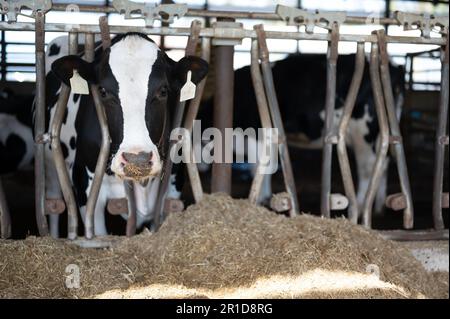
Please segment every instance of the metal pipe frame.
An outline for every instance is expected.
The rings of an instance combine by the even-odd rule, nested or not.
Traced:
[[[45,75],[45,25],[45,15],[41,12],[36,12],[35,21],[36,30],[35,33],[35,47],[36,69],[36,86],[35,109],[35,121],[34,125],[35,147],[35,160],[34,164],[35,184],[35,196],[36,220],[38,231],[41,236],[47,236],[49,233],[46,215],[46,207],[45,202],[46,198],[45,165],[45,144],[36,142],[45,134],[45,118],[46,114],[45,89],[46,82]]]
[[[343,113],[338,129],[338,137],[337,152],[339,163],[341,173],[346,196],[349,201],[348,214],[348,218],[352,223],[357,224],[358,220],[358,205],[348,156],[345,138],[348,126],[355,104],[362,80],[365,64],[365,60],[364,43],[357,43],[357,50],[355,62],[355,68],[351,84],[344,104]]]
[[[128,206],[128,217],[126,227],[126,237],[130,237],[136,234],[136,212],[137,208],[136,205],[134,189],[134,185],[132,181],[124,181],[124,185]]]
[[[11,237],[11,221],[10,214],[5,195],[1,178],[0,179],[0,232],[0,238],[5,239]]]
[[[269,54],[267,46],[265,32],[262,25],[255,25],[254,28],[258,35],[258,41],[260,52],[261,65],[266,94],[274,128],[276,128],[278,132],[278,148],[283,174],[285,186],[286,190],[290,197],[292,202],[289,214],[292,217],[299,214],[299,207],[295,182],[291,163],[283,124],[280,112],[273,79],[271,66],[269,60]]]
[[[197,203],[202,200],[203,196],[203,190],[199,173],[195,158],[195,153],[191,148],[190,157],[186,162],[186,165],[194,198]],[[188,131],[190,137],[192,130],[193,126],[193,122],[197,116],[203,94],[207,79],[207,75],[197,86],[196,93],[194,98],[189,104],[186,114],[184,122],[184,126]],[[211,40],[208,38],[203,38],[202,40],[201,49],[202,53],[201,54],[202,59],[209,63],[210,62],[211,44]]]
[[[363,224],[366,228],[371,228],[372,218],[372,209],[375,196],[379,186],[383,171],[383,167],[385,163],[389,147],[389,132],[388,121],[385,109],[383,93],[380,75],[379,49],[377,43],[372,43],[370,57],[370,73],[374,98],[374,102],[379,126],[379,133],[377,149],[377,154],[371,177],[369,182],[369,186],[364,200],[362,216]]]
[[[110,138],[105,111],[100,98],[97,84],[90,84],[90,92],[92,96],[101,130],[102,140],[99,155],[97,161],[94,175],[86,206],[85,231],[85,236],[87,239],[91,239],[95,236],[94,229],[94,217],[96,205],[106,168],[109,154]],[[95,41],[93,33],[87,33],[85,36],[85,58],[87,62],[93,62],[95,53]],[[132,212],[128,211],[130,215]]]
[[[403,222],[404,228],[409,229],[413,228],[414,212],[410,184],[405,155],[399,123],[396,116],[395,103],[394,95],[392,89],[392,85],[389,67],[389,58],[387,52],[387,45],[385,39],[385,29],[381,30],[377,30],[377,34],[379,39],[380,61],[380,74],[385,100],[385,105],[390,129],[391,135],[396,141],[393,145],[401,189],[405,200],[406,206],[403,212]]]
[[[272,123],[268,104],[267,99],[265,92],[264,87],[259,60],[259,45],[258,40],[252,40],[251,49],[251,75],[256,98],[259,116],[261,121],[262,127],[266,129],[268,128],[272,128]],[[254,204],[258,204],[257,203],[263,182],[264,176],[261,171],[260,162],[258,164],[255,175],[253,179],[249,195],[249,201]],[[264,138],[264,147],[266,147],[266,138]]]
[[[215,77],[216,79],[214,97],[213,122],[214,127],[220,130],[222,138],[221,141],[221,153],[223,156],[221,163],[214,161],[212,164],[211,193],[220,192],[231,194],[232,184],[232,164],[226,161],[230,154],[226,154],[226,152],[232,152],[226,145],[226,137],[225,133],[227,128],[233,128],[234,98],[234,71],[233,67],[234,53],[234,45],[217,45],[214,49],[216,54],[215,65]],[[228,19],[224,21],[232,21]]]
[[[51,141],[52,153],[59,181],[68,212],[68,238],[71,240],[76,239],[78,226],[78,208],[68,171],[62,151],[60,140],[61,127],[71,89],[63,83],[61,83],[61,91],[56,106],[56,108],[51,126]],[[77,54],[78,48],[78,33],[69,33],[69,54]]]
[[[154,27],[120,26],[110,26],[110,33],[115,34],[130,32],[140,32],[149,35],[178,36],[190,36],[191,32],[190,28]],[[235,39],[253,38],[257,38],[257,31],[240,28],[223,28],[218,27],[214,28],[203,28],[200,30],[199,37]],[[331,34],[321,34],[315,33],[311,34],[300,32],[272,31],[266,31],[266,39],[273,39],[311,40],[324,41],[331,41]],[[91,33],[101,33],[99,25],[80,25],[76,27],[64,24],[46,23],[45,26],[45,32],[68,32]],[[386,36],[386,42],[391,43],[420,44],[439,45],[445,45],[446,39],[442,37],[440,38],[432,38],[401,36]],[[20,22],[12,24],[5,22],[0,22],[0,30],[11,31],[35,31],[35,23],[30,23]],[[348,42],[366,42],[377,43],[377,35],[363,35],[339,34],[339,41]]]
[[[442,214],[443,188],[444,163],[445,159],[445,147],[448,143],[449,138],[446,131],[448,120],[449,94],[449,38],[447,38],[447,42],[444,49],[442,56],[441,90],[439,108],[439,114],[438,125],[436,133],[435,156],[435,165],[433,187],[433,206],[432,210],[433,214],[434,227],[436,230],[440,230],[444,229],[444,223]]]
[[[155,206],[153,229],[156,231],[158,230],[161,224],[161,220],[163,213],[164,203],[170,179],[173,163],[168,155],[163,165],[163,174],[161,178],[162,179],[157,198]],[[199,34],[200,32],[200,24],[198,20],[194,20],[191,25],[190,32],[190,36],[187,43],[186,47],[185,56],[195,55],[195,50],[200,40]],[[180,127],[182,124],[186,101],[181,102],[177,102],[177,105],[171,126],[172,129]],[[170,156],[170,151],[173,146],[175,142],[170,140],[168,147],[168,152]]]
[[[190,17],[202,17],[206,18],[223,17],[227,17],[237,19],[248,19],[271,20],[277,20],[282,21],[278,14],[270,12],[254,12],[232,11],[211,10],[195,9],[188,9],[188,10],[185,16]],[[117,13],[116,9],[112,7],[108,7],[88,5],[79,5],[80,12],[88,12],[111,13]],[[345,22],[347,24],[366,24],[370,17],[354,16],[347,16]],[[399,22],[395,18],[379,17],[380,24],[387,25],[399,25]],[[60,4],[52,4],[52,11],[66,11],[68,5]]]
[[[320,212],[323,217],[330,218],[331,203],[331,172],[332,164],[333,136],[334,132],[333,127],[335,104],[336,90],[336,80],[338,53],[338,45],[339,25],[335,22],[330,30],[331,36],[331,40],[328,44],[327,57],[327,78],[326,89],[325,110],[324,139],[322,157],[321,195],[320,206]]]

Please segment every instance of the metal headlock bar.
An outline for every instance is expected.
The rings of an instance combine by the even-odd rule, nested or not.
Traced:
[[[448,124],[449,91],[449,42],[448,29],[447,32],[447,43],[442,49],[441,58],[442,56],[441,89],[439,107],[439,111],[438,126],[436,131],[435,152],[435,168],[433,186],[433,214],[434,226],[436,230],[440,230],[444,229],[444,223],[442,213],[442,208],[449,208],[449,192],[443,193],[444,164],[445,160],[445,147],[449,145],[449,137],[446,128]]]
[[[3,184],[1,178],[0,179],[0,238],[1,238],[5,239],[10,237],[11,235],[11,222],[9,210],[5,196],[3,188]]]
[[[402,193],[388,196],[387,205],[395,209],[403,209],[404,229],[413,227],[413,211],[411,194],[400,130],[395,114],[386,43],[427,44],[442,46],[442,66],[441,95],[436,145],[433,205],[435,231],[407,232],[400,230],[385,236],[399,239],[448,238],[448,231],[443,229],[442,208],[448,207],[448,193],[442,190],[445,147],[448,143],[446,128],[448,120],[448,76],[449,72],[448,43],[448,18],[396,12],[393,18],[380,18],[376,23],[400,25],[406,30],[421,30],[421,37],[388,36],[381,30],[368,35],[352,35],[339,33],[339,26],[348,23],[375,23],[367,17],[352,17],[343,12],[309,11],[278,5],[275,13],[261,13],[190,10],[184,5],[174,4],[154,6],[125,0],[113,0],[113,8],[102,8],[91,6],[78,6],[83,11],[124,13],[126,19],[144,19],[146,27],[122,26],[109,26],[106,17],[101,17],[98,25],[85,25],[45,24],[45,13],[51,10],[65,10],[65,5],[52,5],[51,0],[0,0],[0,13],[8,16],[8,22],[0,22],[0,29],[8,31],[36,31],[36,116],[35,125],[36,147],[35,165],[36,191],[36,217],[40,235],[48,235],[46,215],[61,213],[67,205],[68,217],[68,239],[77,238],[78,209],[60,143],[61,126],[71,89],[63,83],[50,130],[51,134],[45,134],[45,74],[44,35],[46,31],[69,32],[69,54],[78,54],[78,33],[84,33],[86,37],[86,59],[92,62],[94,51],[94,33],[101,33],[104,50],[110,47],[110,34],[129,32],[140,32],[150,35],[189,36],[185,55],[195,55],[195,49],[201,41],[203,60],[210,61],[211,44],[224,61],[217,66],[217,73],[231,79],[223,82],[217,92],[228,92],[214,109],[217,116],[216,126],[231,125],[218,118],[224,108],[232,113],[232,64],[233,47],[245,38],[251,38],[251,74],[257,100],[258,111],[263,128],[278,128],[278,148],[287,192],[274,196],[271,201],[272,207],[279,211],[289,211],[291,217],[299,212],[299,208],[293,175],[270,66],[266,39],[318,40],[328,42],[327,89],[322,170],[321,215],[330,217],[330,210],[348,208],[348,218],[356,224],[359,212],[345,143],[346,133],[361,83],[365,65],[364,43],[371,43],[370,72],[376,112],[380,130],[376,158],[361,214],[363,226],[371,227],[372,206],[385,164],[389,145],[393,143]],[[102,132],[102,144],[86,209],[86,239],[94,238],[94,212],[109,152],[109,135],[105,114],[95,85],[89,85]],[[343,115],[337,128],[333,127],[336,80],[337,48],[339,41],[357,42],[357,50],[353,78],[344,104]],[[166,214],[183,209],[182,201],[165,198],[173,162],[166,157],[155,210],[155,230]],[[132,183],[125,183],[126,198],[112,199],[107,202],[108,212],[116,214],[128,214],[126,233],[129,237],[136,232],[136,206]],[[44,143],[51,143],[53,157],[64,199],[45,199]],[[185,115],[185,102],[178,103],[171,128],[184,127],[190,132],[198,111],[206,80],[198,83],[196,95]],[[253,30],[245,29],[233,19],[250,18],[284,20],[289,25],[305,26],[306,32],[264,31],[262,25],[255,26]],[[202,28],[199,21],[194,21],[190,28],[153,27],[154,19],[169,23],[182,16],[220,17],[212,27]],[[337,144],[337,153],[346,196],[331,193],[331,158],[333,144]],[[195,200],[200,201],[204,195],[193,151],[187,168]],[[10,237],[10,221],[3,190],[0,184],[0,220],[2,237]],[[264,175],[257,169],[249,195],[250,202],[257,203]],[[23,23],[15,22],[22,9],[31,9],[36,23]],[[312,33],[316,27],[328,29],[328,34]],[[223,170],[221,174],[228,180],[232,173]],[[266,147],[274,141],[268,138],[264,142]],[[431,33],[441,34],[441,37],[430,37]],[[214,188],[225,186],[217,182]]]
[[[280,159],[283,173],[285,188],[290,197],[289,214],[291,217],[299,214],[299,207],[297,194],[292,167],[288,150],[282,118],[280,112],[273,79],[272,70],[269,60],[269,52],[267,46],[265,34],[262,23],[261,25],[255,25],[254,27],[258,35],[259,55],[261,62],[262,77],[265,90],[273,127],[277,130],[278,146],[279,157]],[[266,110],[260,110],[264,113],[262,117],[266,122]]]

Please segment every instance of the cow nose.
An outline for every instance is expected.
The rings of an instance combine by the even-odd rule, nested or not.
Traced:
[[[140,152],[136,154],[135,153],[123,152],[122,155],[123,163],[124,165],[129,164],[140,166],[145,166],[150,165],[152,164],[153,152],[151,151],[149,152]]]

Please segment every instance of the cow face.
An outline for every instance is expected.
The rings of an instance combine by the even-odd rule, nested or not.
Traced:
[[[55,61],[52,65],[52,70],[64,83],[69,84],[74,69],[89,83],[95,84],[99,91],[106,113],[111,138],[110,167],[111,171],[119,177],[139,181],[143,181],[160,173],[162,165],[158,146],[162,143],[164,127],[170,125],[169,110],[169,103],[175,101],[181,87],[186,80],[187,72],[192,71],[192,82],[197,83],[206,76],[208,67],[207,63],[198,57],[186,57],[177,62],[172,61],[157,45],[143,34],[129,33],[114,38],[110,48],[96,55],[94,63],[88,63],[77,56],[66,56]]]

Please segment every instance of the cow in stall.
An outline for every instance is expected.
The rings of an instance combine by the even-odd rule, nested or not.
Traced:
[[[0,175],[11,173],[20,170],[30,168],[34,157],[34,143],[32,129],[32,123],[31,106],[35,95],[18,95],[8,89],[4,89],[0,93]]]
[[[95,209],[94,222],[96,235],[107,235],[104,212],[108,199],[125,198],[124,180],[133,181],[137,211],[137,228],[144,223],[151,222],[162,171],[163,152],[162,145],[167,145],[164,134],[164,125],[170,125],[180,89],[186,81],[188,71],[192,72],[191,82],[197,83],[207,75],[208,64],[201,59],[193,56],[184,57],[178,62],[173,61],[146,35],[138,33],[127,33],[115,36],[112,40],[110,48],[105,50],[100,46],[95,49],[95,62],[89,63],[82,59],[84,54],[60,56],[67,54],[67,37],[53,40],[46,54],[46,64],[51,66],[46,75],[46,95],[47,117],[46,129],[48,132],[54,117],[55,108],[61,89],[61,82],[69,85],[75,69],[81,77],[89,83],[97,84],[106,115],[111,140],[108,164]],[[73,184],[81,215],[84,221],[88,194],[91,188],[95,167],[101,144],[101,133],[92,96],[71,93],[62,127],[60,138],[66,164]],[[63,198],[61,193],[49,143],[45,148],[46,166],[46,198]],[[173,174],[168,197],[179,197],[181,182]],[[58,216],[50,216],[50,231],[52,236],[58,237]]]
[[[313,54],[293,54],[282,60],[272,63],[272,70],[279,106],[289,144],[294,144],[311,149],[318,149],[322,147],[325,112],[326,81],[327,73],[327,59],[325,55]],[[346,142],[348,146],[354,150],[358,183],[357,188],[357,198],[359,206],[362,207],[376,157],[377,140],[379,133],[379,129],[375,109],[369,71],[369,63],[366,59],[364,74],[352,116],[349,123]],[[256,128],[261,127],[251,76],[250,67],[246,66],[235,71],[234,80],[234,114],[233,123],[234,127],[246,128],[251,127]],[[337,75],[334,125],[336,129],[343,112],[343,107],[351,82],[355,66],[355,54],[339,56],[337,67]],[[404,94],[404,69],[400,66],[394,66],[391,62],[390,71],[394,95],[396,99],[397,116],[400,117]],[[388,161],[386,162],[383,175],[376,197],[374,211],[382,212],[387,190],[387,173]],[[203,127],[208,127],[212,123],[213,97],[203,103],[199,115]],[[264,180],[259,202],[263,203],[268,201],[272,195],[270,174]],[[236,155],[245,156],[242,152],[256,152],[258,144],[256,140],[249,138],[247,146],[235,150]],[[254,175],[256,165],[250,165],[250,169]],[[200,163],[199,168],[204,171],[207,166]]]

